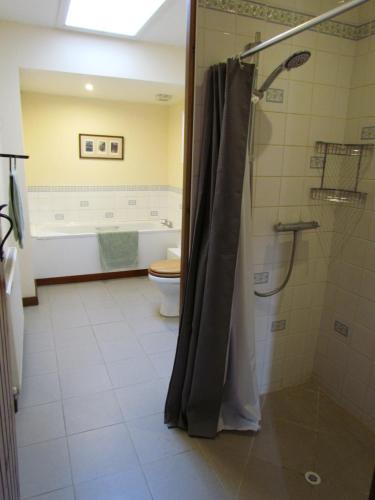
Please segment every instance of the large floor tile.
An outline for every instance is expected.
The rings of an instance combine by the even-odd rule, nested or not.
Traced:
[[[133,467],[120,473],[103,477],[76,485],[76,500],[118,500],[122,499],[135,500],[151,500],[151,496],[143,474],[139,467]]]
[[[246,464],[248,460],[253,440],[253,433],[249,432],[230,432],[226,431],[221,433],[214,439],[197,439],[197,445],[202,453],[215,471],[222,482],[225,489],[231,498],[235,498],[244,476]]]
[[[74,344],[69,346],[57,348],[57,357],[59,369],[60,371],[80,369],[90,366],[104,363],[104,361],[100,351],[96,343],[88,343],[86,344],[80,344],[79,346]]]
[[[88,325],[90,324],[89,319],[83,305],[79,304],[73,304],[75,305],[63,306],[65,307],[60,306],[52,310],[52,321],[54,328],[60,329],[63,328],[71,328]]]
[[[256,458],[252,457],[246,467],[242,483],[239,490],[238,499],[243,500],[310,500],[313,488],[307,483],[302,475]]]
[[[192,449],[195,444],[195,440],[191,438],[184,432],[177,429],[169,429],[164,423],[164,415],[161,413],[146,417],[140,418],[127,422],[127,426],[134,444],[141,463],[146,463],[154,461],[164,457],[178,454]]]
[[[69,488],[65,488],[49,493],[35,497],[33,497],[33,500],[75,500],[74,495],[73,487],[67,487]]]
[[[82,302],[88,311],[88,309],[93,310],[97,308],[109,308],[114,306],[115,302],[113,298],[107,290],[106,291],[105,285],[100,286],[97,282],[95,285],[91,284],[87,286],[83,284],[79,285],[79,291],[81,298]]]
[[[139,304],[144,304],[145,300],[144,296],[136,288],[132,289],[127,286],[125,287],[111,287],[110,293],[114,300],[118,304],[122,311],[126,313],[126,308],[134,307]]]
[[[64,400],[63,404],[65,419],[67,434],[73,434],[119,423],[124,419],[116,397],[113,391],[105,392],[72,398]]]
[[[73,477],[75,484],[98,478],[102,476],[119,473],[137,464],[137,457],[132,443],[127,430],[124,424],[121,424],[77,434],[69,437],[68,440],[72,467]]]
[[[371,432],[371,430],[363,425],[358,419],[341,407],[324,393],[320,392],[319,399],[319,406],[318,423],[319,431],[329,433],[335,435],[345,435],[350,436],[366,447],[371,447],[375,450],[375,433]]]
[[[75,345],[76,346],[81,345],[96,344],[96,340],[94,336],[92,328],[89,326],[82,326],[84,327],[70,328],[54,328],[54,334],[55,344],[57,349],[60,348],[67,347]]]
[[[107,323],[120,322],[124,320],[124,317],[119,308],[115,306],[105,307],[100,306],[95,308],[86,308],[87,313],[89,317],[90,323],[93,325],[103,324]]]
[[[19,402],[19,408],[38,405],[56,401],[60,399],[61,395],[57,373],[52,373],[36,376],[28,377],[23,380],[22,388],[20,393]]]
[[[160,306],[158,306],[147,301],[145,299],[141,294],[140,297],[137,301],[130,301],[125,299],[117,301],[121,310],[127,320],[133,322],[140,318],[160,318],[159,310]]]
[[[136,338],[132,337],[129,337],[123,340],[112,342],[99,342],[99,346],[103,357],[106,363],[124,360],[131,358],[140,357],[145,353]]]
[[[264,461],[288,468],[295,471],[304,472],[311,469],[314,463],[315,452],[316,448],[316,432],[293,423],[285,421],[276,421],[272,424],[266,425],[262,429],[254,438],[254,442],[252,450],[252,455]]]
[[[107,368],[113,387],[118,388],[124,387],[140,383],[154,380],[159,378],[152,364],[146,355],[138,356],[138,357],[111,363],[107,363]]]
[[[57,311],[64,308],[74,307],[81,304],[81,298],[76,284],[68,284],[64,285],[59,285],[50,287],[49,292],[49,304],[52,312]]]
[[[83,369],[62,371],[60,374],[60,379],[63,398],[67,398],[97,393],[111,389],[111,383],[106,369],[104,365],[97,365],[95,366],[89,366]]]
[[[170,377],[173,368],[175,357],[175,349],[161,353],[149,355],[151,361],[157,374],[161,377]]]
[[[40,305],[36,307],[29,307],[24,309],[25,321],[25,334],[41,333],[50,332],[52,328],[52,324],[48,305]]]
[[[125,420],[129,420],[141,417],[163,412],[166,395],[166,387],[164,382],[157,379],[156,381],[143,383],[123,388],[115,391]]]
[[[188,452],[169,457],[144,465],[144,469],[151,491],[152,495],[155,500],[215,500],[229,499],[214,472],[199,454],[195,452]]]
[[[37,353],[29,354],[25,354],[23,360],[23,376],[26,377],[37,375],[42,375],[44,374],[57,372],[57,363],[55,351],[51,350],[52,351],[45,351]]]
[[[165,331],[167,327],[167,321],[160,317],[139,317],[135,318],[128,318],[129,323],[133,330],[137,335],[141,335],[149,333],[156,333]]]
[[[21,498],[27,498],[60,489],[71,485],[71,477],[67,444],[65,438],[54,440],[19,448],[19,471],[21,494]]]
[[[159,353],[165,351],[170,351],[176,349],[177,339],[177,335],[169,331],[164,332],[147,334],[139,336],[139,341],[146,353],[152,354]]]
[[[314,468],[322,477],[336,485],[346,486],[349,492],[352,489],[368,496],[373,473],[375,469],[375,454],[362,446],[358,447],[358,442],[353,442],[350,436],[343,435],[339,440],[337,436],[334,437],[330,434],[325,433],[319,435],[317,443],[317,448]],[[353,453],[354,449],[358,450]]]
[[[24,354],[27,355],[47,351],[53,350],[54,348],[53,336],[51,332],[44,333],[37,333],[33,334],[25,335],[24,340]]]
[[[319,395],[317,391],[307,389],[303,386],[301,386],[267,394],[265,398],[265,402],[262,409],[262,421],[287,420],[292,422],[301,424],[312,429],[317,429],[318,423],[318,413]]]
[[[65,429],[61,401],[44,405],[40,405],[32,407],[20,409],[16,415],[16,422],[17,440],[18,446],[24,446],[57,438],[65,436]]]
[[[108,323],[101,325],[95,325],[93,328],[97,339],[99,343],[110,342],[116,342],[125,340],[128,338],[133,338],[134,335],[129,325],[126,321],[120,321],[122,322]]]

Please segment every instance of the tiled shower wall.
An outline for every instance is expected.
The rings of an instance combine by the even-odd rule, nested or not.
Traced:
[[[367,201],[364,210],[355,210],[340,207],[336,208],[335,228],[337,235],[344,230],[347,236],[342,246],[342,251],[332,262],[329,271],[323,318],[318,344],[315,370],[320,379],[336,399],[375,429],[375,154],[363,164],[359,190],[368,193]],[[345,141],[349,143],[361,143],[370,144],[375,142],[375,37],[371,36],[357,42],[354,67],[352,76]],[[337,320],[346,326],[345,335],[340,334],[334,330],[334,325]]]
[[[273,89],[257,107],[255,138],[254,218],[253,223],[255,270],[255,281],[268,281],[255,287],[260,290],[269,290],[281,281],[285,275],[291,248],[291,235],[276,236],[272,226],[279,221],[290,222],[302,219],[317,219],[321,224],[321,230],[306,232],[300,236],[299,249],[291,282],[281,294],[269,299],[259,298],[256,302],[256,337],[258,377],[262,393],[302,382],[312,374],[322,315],[325,308],[325,297],[335,224],[335,211],[331,207],[321,206],[312,201],[309,194],[310,188],[320,185],[321,165],[314,151],[315,141],[341,142],[345,140],[352,73],[355,68],[358,32],[354,25],[336,25],[325,30],[340,30],[340,36],[312,31],[299,35],[260,54],[258,82],[262,82],[267,75],[293,52],[307,48],[313,55],[305,66],[282,74],[273,84]],[[201,87],[205,71],[208,67],[240,52],[246,44],[254,40],[255,32],[260,32],[262,41],[285,30],[287,26],[259,19],[265,13],[258,11],[257,19],[243,14],[245,2],[212,2],[201,2],[198,11],[196,77],[195,166],[200,148],[199,141],[203,100]],[[304,3],[299,1],[300,13]]]
[[[60,225],[72,223],[80,225],[87,225],[91,223],[116,224],[132,221],[148,221],[164,219],[168,219],[173,222],[173,227],[181,227],[181,189],[165,186],[142,186],[136,185],[131,186],[39,186],[29,187],[28,192],[29,205],[31,225],[49,224]]]

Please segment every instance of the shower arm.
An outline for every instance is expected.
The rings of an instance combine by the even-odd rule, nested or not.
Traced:
[[[238,58],[241,60],[254,55],[265,49],[270,47],[311,28],[316,25],[361,5],[369,1],[370,0],[352,0],[347,3],[341,5],[307,21],[280,34],[255,46],[250,48],[239,54]]]

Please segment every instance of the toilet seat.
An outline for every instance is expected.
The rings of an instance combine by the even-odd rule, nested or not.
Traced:
[[[156,277],[165,278],[180,278],[180,259],[169,259],[167,260],[162,260],[154,262],[150,265],[149,270],[149,274]]]

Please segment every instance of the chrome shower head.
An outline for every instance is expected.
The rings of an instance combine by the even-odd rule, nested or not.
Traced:
[[[272,72],[264,82],[260,89],[254,91],[254,96],[256,101],[257,101],[263,98],[264,94],[270,87],[274,80],[285,70],[289,71],[302,65],[308,61],[311,55],[310,51],[300,51],[295,53],[290,56]]]

